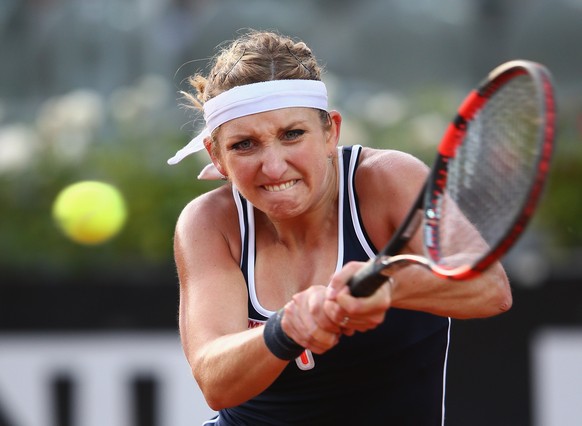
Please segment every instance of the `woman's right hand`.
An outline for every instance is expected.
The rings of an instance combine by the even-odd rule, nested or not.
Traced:
[[[327,301],[324,306],[325,306],[327,316],[334,322],[340,325],[343,334],[352,335],[357,331],[364,332],[375,328],[383,322],[387,311],[390,307],[392,302],[392,288],[389,279],[371,295],[367,297],[356,297],[352,296],[347,283],[351,277],[363,267],[365,263],[361,262],[349,262],[337,273],[333,276],[326,293]]]
[[[282,321],[282,327],[287,335],[300,345],[316,354],[321,354],[326,352],[337,344],[342,333],[341,327],[330,318],[325,311],[324,304],[328,303],[326,295],[327,288],[324,286],[313,286],[294,295],[292,299],[285,305]]]

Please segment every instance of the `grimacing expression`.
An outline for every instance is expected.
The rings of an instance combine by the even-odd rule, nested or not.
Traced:
[[[340,119],[332,120],[332,125],[328,128],[323,125],[318,109],[294,107],[260,113],[238,118],[223,124],[216,135],[219,151],[215,161],[238,189],[256,208],[276,216],[293,216],[308,210],[324,200],[326,193],[330,191],[330,182],[335,182],[335,170],[330,166],[329,155],[335,152]]]

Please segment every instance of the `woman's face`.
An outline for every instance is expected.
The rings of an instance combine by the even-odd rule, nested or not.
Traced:
[[[336,175],[335,164],[330,161],[330,156],[335,154],[341,120],[339,113],[331,112],[331,127],[327,128],[323,125],[318,111],[311,108],[286,108],[247,116],[224,123],[218,132],[219,156],[213,160],[219,163],[219,170],[227,175],[243,196],[257,208],[274,218],[291,218],[316,208],[335,194]]]

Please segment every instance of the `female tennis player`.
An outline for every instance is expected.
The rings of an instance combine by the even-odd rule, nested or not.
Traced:
[[[218,416],[204,424],[222,425],[444,425],[445,377],[451,318],[489,317],[509,310],[512,300],[508,280],[499,263],[471,282],[442,280],[422,267],[411,266],[395,272],[390,280],[369,297],[352,298],[345,282],[386,243],[404,218],[426,178],[428,168],[419,160],[403,152],[339,145],[342,116],[329,108],[326,88],[321,79],[322,70],[307,44],[275,33],[249,31],[220,50],[207,77],[198,73],[190,79],[193,91],[185,94],[192,106],[202,109],[207,127],[168,162],[173,165],[194,152],[206,149],[213,163],[202,172],[201,178],[223,177],[225,184],[191,201],[181,213],[175,230],[175,255],[180,283],[179,325],[183,347],[194,376],[210,407],[218,411]],[[420,236],[413,237],[405,251],[419,254],[423,248]]]

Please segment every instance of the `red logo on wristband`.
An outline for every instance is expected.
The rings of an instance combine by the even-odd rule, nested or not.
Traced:
[[[300,356],[295,359],[297,365],[299,369],[304,370],[309,370],[314,368],[315,364],[312,352],[310,350],[306,349]]]

